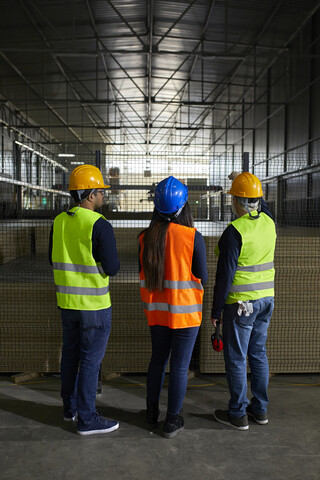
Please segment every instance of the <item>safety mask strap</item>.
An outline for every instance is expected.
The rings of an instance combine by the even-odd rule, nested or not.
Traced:
[[[255,210],[257,210],[257,214],[258,215],[254,216],[251,214],[251,210],[249,209],[249,205],[248,201],[246,200],[239,199],[239,202],[244,209],[246,210],[249,215],[249,217],[251,220],[255,220],[259,218],[260,217],[260,213],[259,209],[260,205],[260,199],[257,203]],[[252,207],[250,207],[250,208],[254,208]]]

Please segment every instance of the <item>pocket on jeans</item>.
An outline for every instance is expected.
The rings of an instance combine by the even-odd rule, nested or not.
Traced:
[[[255,316],[255,312],[251,313],[249,316],[245,316],[244,312],[243,314],[242,312],[240,316],[238,313],[238,311],[236,311],[236,320],[237,325],[238,325],[245,328],[248,327],[252,327],[254,322]],[[239,309],[238,308],[238,304],[237,302],[237,306],[236,310]]]

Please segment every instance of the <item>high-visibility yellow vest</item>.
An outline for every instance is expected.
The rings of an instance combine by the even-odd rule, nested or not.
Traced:
[[[100,218],[105,218],[96,212],[83,208],[74,207],[70,211],[76,213],[72,216],[64,212],[55,217],[53,228],[53,238],[52,259],[58,306],[65,309],[84,310],[99,310],[107,308],[111,306],[111,301],[109,289],[109,278],[104,272],[100,262],[96,262],[92,254],[92,232],[95,222]]]
[[[140,274],[140,288],[141,296],[146,317],[150,326],[157,325],[166,326],[173,329],[195,327],[201,324],[202,317],[203,287],[200,279],[194,276],[191,271],[193,254],[195,233],[196,229],[172,223],[170,223],[167,230],[165,254],[164,291],[150,291],[146,288],[145,275],[142,262],[144,233],[139,237],[140,241],[140,260],[142,268]]]
[[[276,239],[276,234],[274,221],[270,217],[264,213],[260,213],[259,218],[252,220],[247,214],[231,222],[241,236],[242,244],[235,276],[226,300],[226,304],[231,304],[239,301],[254,300],[265,297],[274,296],[274,278],[275,274],[274,265],[274,254]],[[255,210],[252,215],[258,215]]]

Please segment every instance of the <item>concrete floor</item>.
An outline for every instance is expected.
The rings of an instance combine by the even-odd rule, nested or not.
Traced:
[[[120,420],[120,429],[110,434],[82,437],[76,434],[75,425],[63,421],[58,376],[47,376],[38,378],[21,385],[12,384],[9,376],[1,375],[0,381],[0,480],[69,479],[85,480],[124,479],[164,479],[265,480],[320,480],[320,375],[280,375],[270,378],[270,389],[269,425],[261,426],[251,422],[249,431],[241,432],[215,422],[212,416],[213,409],[227,407],[228,391],[224,376],[202,375],[190,380],[184,404],[185,430],[169,441],[161,436],[161,426],[151,432],[145,423],[145,376],[123,376],[107,382],[103,388],[103,395],[97,402],[98,409],[106,416]],[[165,416],[167,388],[164,388],[161,399],[161,421]]]

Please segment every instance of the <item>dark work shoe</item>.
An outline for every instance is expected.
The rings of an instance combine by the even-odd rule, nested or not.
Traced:
[[[72,410],[65,408],[64,409],[64,421],[69,422],[75,422],[77,418],[77,414],[76,410],[74,413]]]
[[[264,425],[268,423],[268,418],[267,413],[263,414],[258,414],[253,411],[251,403],[250,405],[248,405],[246,410],[247,414],[250,418],[253,418],[256,423],[262,425]]]
[[[184,420],[182,416],[178,414],[176,415],[172,415],[168,413],[167,414],[166,419],[164,424],[163,427],[163,433],[165,438],[172,438],[180,431],[184,429]]]
[[[96,412],[91,423],[87,424],[84,423],[79,420],[77,426],[77,433],[80,435],[87,435],[100,434],[109,433],[119,428],[119,422],[112,420],[108,420],[103,417]]]
[[[75,422],[77,417],[77,413],[72,414],[68,413],[65,413],[64,416],[64,421],[71,422]]]
[[[241,431],[250,429],[249,428],[248,419],[247,415],[245,415],[241,417],[237,417],[233,416],[228,413],[228,410],[215,410],[213,414],[214,417],[216,421],[220,423],[234,428]]]
[[[158,403],[155,403],[147,402],[147,407],[146,420],[149,425],[155,425],[157,424],[160,412]]]

